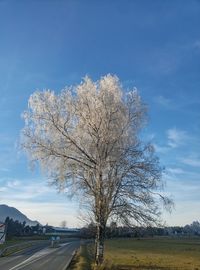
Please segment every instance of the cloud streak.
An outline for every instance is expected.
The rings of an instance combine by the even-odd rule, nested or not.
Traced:
[[[161,153],[166,153],[175,148],[176,148],[180,147],[184,145],[191,139],[187,132],[186,131],[175,128],[171,128],[166,131],[166,140],[167,140],[165,145],[161,145],[156,143],[153,143],[154,147],[156,151],[156,152]]]
[[[32,179],[28,181],[25,182],[17,179],[5,179],[3,180],[4,184],[4,188],[6,191],[6,193],[1,195],[1,199],[5,199],[12,198],[12,199],[35,200],[40,198],[51,194],[55,194],[55,190],[51,187],[45,185],[45,180],[43,181],[38,181],[38,179]]]
[[[167,109],[172,107],[172,103],[171,100],[161,95],[159,96],[158,96],[154,98],[154,102],[155,102],[163,107],[167,108]]]
[[[21,211],[31,219],[36,220],[43,224],[49,223],[50,225],[59,226],[62,220],[67,220],[69,226],[75,227],[80,226],[81,222],[77,217],[78,205],[60,194],[58,194],[54,187],[46,185],[45,180],[35,179],[31,179],[26,182],[18,179],[4,178],[6,179],[1,179],[0,196],[0,204],[6,204],[15,207]]]
[[[182,158],[181,160],[184,164],[195,167],[200,168],[200,159],[188,157],[189,158]]]
[[[180,130],[176,128],[172,128],[172,129],[167,130],[168,146],[172,147],[170,148],[175,148],[180,146],[184,144],[188,138],[187,132],[183,130]]]

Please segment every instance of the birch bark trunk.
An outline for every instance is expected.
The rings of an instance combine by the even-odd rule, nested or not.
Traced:
[[[96,240],[96,244],[95,261],[95,265],[99,265],[103,263],[104,257],[104,248],[105,232],[105,225],[100,223],[98,223],[97,228]]]

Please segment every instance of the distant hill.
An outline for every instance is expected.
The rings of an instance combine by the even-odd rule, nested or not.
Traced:
[[[13,220],[17,220],[22,223],[23,222],[25,221],[27,225],[34,226],[38,224],[40,222],[36,221],[33,221],[28,218],[22,213],[20,211],[13,207],[9,207],[8,205],[1,204],[0,207],[0,221],[4,222],[7,216],[8,217],[9,217],[13,219]]]

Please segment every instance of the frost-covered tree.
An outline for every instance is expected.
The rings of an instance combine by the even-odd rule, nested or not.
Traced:
[[[84,198],[84,204],[90,212],[97,227],[96,242],[96,256],[95,261],[97,265],[103,262],[105,228],[109,218],[118,219],[123,223],[130,224],[134,221],[143,224],[149,224],[158,222],[160,211],[161,200],[165,205],[170,205],[170,200],[158,192],[162,186],[161,173],[161,168],[158,160],[154,153],[152,145],[143,143],[139,138],[139,134],[146,121],[146,107],[143,103],[136,89],[125,92],[116,76],[108,75],[95,82],[86,76],[80,85],[64,89],[60,94],[56,94],[52,91],[48,90],[41,92],[37,91],[29,98],[28,110],[24,112],[25,126],[22,133],[22,145],[33,162],[38,161],[53,182],[68,193]]]

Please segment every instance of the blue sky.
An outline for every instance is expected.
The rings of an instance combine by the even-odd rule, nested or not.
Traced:
[[[109,1],[76,0],[60,1],[53,0],[20,1],[0,0],[0,181],[0,204],[4,203],[18,208],[32,219],[36,219],[45,224],[59,225],[62,220],[66,220],[69,226],[80,226],[78,205],[73,201],[68,200],[65,195],[57,193],[54,187],[49,187],[45,178],[39,171],[31,171],[26,158],[17,147],[20,131],[24,125],[20,115],[27,107],[28,98],[37,89],[52,89],[58,92],[67,85],[76,84],[87,74],[95,80],[108,73],[115,74],[119,77],[126,89],[137,87],[143,99],[149,106],[149,122],[144,131],[144,137],[153,143],[162,164],[167,168],[163,177],[166,183],[165,191],[175,200],[175,210],[170,214],[165,213],[164,217],[168,225],[183,225],[200,219],[200,71],[200,1],[196,0],[187,1],[137,0]]]

